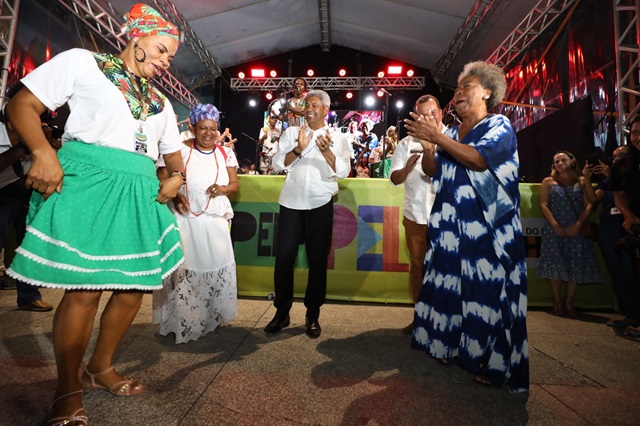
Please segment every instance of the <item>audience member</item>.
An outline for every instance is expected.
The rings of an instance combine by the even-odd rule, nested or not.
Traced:
[[[348,125],[348,132],[345,133],[350,152],[350,157],[351,169],[350,176],[354,177],[357,176],[356,165],[356,157],[360,150],[360,145],[359,138],[361,134],[358,130],[358,121],[350,121]]]
[[[410,260],[409,271],[409,288],[413,303],[416,303],[422,286],[425,256],[429,245],[428,228],[428,221],[435,196],[435,190],[430,177],[424,173],[421,164],[423,150],[421,142],[413,136],[409,135],[399,142],[391,160],[390,175],[390,181],[395,186],[404,184],[405,201],[403,207],[403,224],[405,232],[405,240],[409,253]],[[442,123],[442,113],[437,99],[430,95],[424,95],[417,100],[413,111],[420,115],[433,117],[443,133],[446,129]],[[401,331],[406,334],[412,334],[414,325],[413,321]]]
[[[290,324],[289,312],[292,305],[294,293],[294,267],[300,243],[305,245],[308,265],[308,279],[304,302],[306,309],[306,334],[314,339],[320,336],[321,330],[319,322],[320,308],[326,299],[327,263],[332,240],[333,218],[333,205],[332,198],[338,191],[337,179],[347,178],[349,171],[349,150],[346,139],[341,132],[330,133],[325,118],[330,108],[330,97],[325,91],[313,90],[308,93],[305,108],[305,126],[288,128],[282,135],[274,160],[276,170],[287,170],[286,179],[279,198],[280,209],[277,230],[275,271],[274,269],[275,306],[277,311],[274,317],[264,329],[266,333],[275,333]]]
[[[596,197],[603,203],[599,218],[600,231],[598,235],[601,252],[607,268],[617,300],[618,306],[624,316],[622,320],[613,319],[608,321],[607,325],[616,328],[623,328],[640,325],[640,299],[637,286],[638,279],[634,269],[632,260],[618,243],[623,236],[625,232],[622,226],[624,219],[621,212],[615,205],[614,194],[609,187],[610,166],[600,161],[598,165],[585,164],[582,173],[593,181],[593,175],[606,177],[598,185],[595,191]],[[620,146],[613,151],[612,165],[619,163],[627,154],[629,146]]]
[[[17,245],[21,244],[26,232],[26,222],[31,191],[25,186],[25,175],[30,167],[32,158],[26,147],[12,127],[4,113],[0,113],[0,249],[3,247],[10,230],[14,229]],[[0,281],[3,289],[17,289],[17,304],[19,309],[38,312],[47,312],[53,309],[52,305],[42,300],[42,296],[37,286],[28,284],[18,279],[15,284],[0,276]],[[48,138],[51,144],[51,132],[46,132]]]
[[[7,274],[26,282],[54,288],[64,288],[65,292],[55,313],[52,336],[58,376],[49,424],[88,424],[82,401],[83,388],[104,389],[118,396],[136,395],[144,391],[141,384],[118,373],[111,364],[114,354],[139,309],[144,291],[161,288],[162,277],[170,273],[183,260],[175,218],[164,203],[173,198],[184,183],[184,169],[180,153],[180,138],[173,108],[164,95],[154,87],[153,80],[168,69],[179,45],[179,30],[148,5],[135,4],[126,16],[125,33],[129,40],[120,54],[93,53],[83,49],[72,49],[59,54],[34,70],[22,80],[26,87],[13,97],[6,107],[12,124],[34,157],[26,182],[35,191],[32,197],[27,233]],[[33,126],[39,115],[47,109],[54,110],[68,102],[70,106],[62,147],[56,155],[39,126]],[[100,319],[100,329],[91,358],[82,369],[82,359],[90,340],[94,320],[103,290],[113,291]],[[154,164],[161,153],[171,176],[159,185]]]
[[[412,342],[414,347],[425,349],[429,355],[450,364],[456,357],[458,364],[475,375],[475,380],[484,384],[506,385],[511,392],[524,392],[529,390],[529,371],[526,323],[527,299],[527,274],[519,207],[517,140],[514,131],[507,117],[487,112],[503,99],[506,89],[504,74],[497,66],[480,61],[467,64],[459,77],[453,100],[457,112],[464,121],[443,134],[434,116],[410,113],[412,118],[405,121],[409,134],[420,140],[423,147],[422,167],[427,175],[432,176],[436,193],[429,224],[430,247],[425,258],[426,274],[416,306],[415,324]]]
[[[635,284],[636,295],[638,294],[640,285],[640,116],[636,116],[632,121],[630,132],[630,145],[624,159],[615,164],[612,171],[610,188],[614,194],[615,206],[621,213],[623,217],[622,227],[626,232],[621,242],[621,254],[625,263],[625,272],[632,278],[631,282]],[[640,337],[640,326],[633,327],[631,324],[624,333],[631,337]]]
[[[358,139],[358,151],[356,154],[356,163],[360,163],[363,159],[368,165],[368,161],[370,153],[374,148],[378,147],[379,140],[376,134],[371,132],[374,126],[374,122],[368,119],[363,119],[360,124],[360,129],[361,133]]]
[[[197,339],[214,330],[220,325],[233,319],[237,314],[237,281],[233,247],[230,235],[229,224],[234,215],[228,196],[238,191],[239,187],[236,171],[238,163],[232,150],[222,146],[219,131],[219,113],[216,107],[210,104],[197,104],[191,109],[189,126],[195,137],[184,143],[181,150],[185,170],[186,182],[170,206],[178,222],[181,242],[185,260],[182,265],[163,281],[163,289],[154,293],[154,322],[160,323],[160,335],[174,333],[176,343],[182,343]],[[160,167],[157,172],[161,181],[170,177],[166,167]]]
[[[540,189],[540,209],[546,221],[544,225],[537,271],[538,277],[549,279],[553,296],[553,313],[559,315],[567,314],[572,316],[579,315],[572,304],[578,285],[601,282],[601,274],[596,262],[593,242],[585,238],[581,233],[581,228],[588,219],[593,209],[592,202],[597,202],[597,198],[588,178],[582,176],[574,156],[565,150],[554,154],[551,175],[543,180]],[[566,293],[563,302],[562,293],[562,282],[566,282]]]
[[[280,137],[280,131],[277,126],[278,122],[277,117],[270,114],[267,119],[268,125],[261,128],[259,137],[258,144],[262,146],[262,150],[260,154],[260,171],[264,174],[271,174],[273,170],[272,165],[272,159],[277,148],[277,144]]]

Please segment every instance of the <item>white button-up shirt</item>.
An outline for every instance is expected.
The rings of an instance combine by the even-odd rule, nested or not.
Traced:
[[[273,158],[274,169],[279,171],[284,170],[287,174],[279,199],[279,204],[290,209],[301,210],[311,210],[322,206],[329,202],[334,194],[338,192],[337,179],[346,178],[350,171],[350,155],[347,140],[342,132],[334,131],[331,135],[331,150],[335,156],[335,172],[329,165],[316,144],[317,136],[326,134],[329,126],[314,131],[308,128],[306,132],[313,132],[310,142],[300,155],[286,167],[284,163],[286,154],[294,149],[298,144],[299,127],[289,127],[282,134]]]
[[[404,168],[409,158],[416,153],[420,154],[415,166],[409,173],[404,181],[405,201],[403,207],[403,215],[414,222],[423,225],[427,224],[435,198],[435,189],[429,176],[424,173],[421,163],[422,159],[423,148],[418,139],[411,136],[407,136],[400,141],[392,157],[389,176],[395,171]],[[446,126],[442,126],[442,131],[446,130]],[[394,186],[396,185],[391,181]]]

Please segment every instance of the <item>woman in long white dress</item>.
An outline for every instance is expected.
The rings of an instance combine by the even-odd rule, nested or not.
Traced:
[[[191,111],[189,126],[195,137],[184,142],[182,154],[185,167],[186,183],[170,206],[176,217],[179,226],[185,261],[177,270],[163,281],[163,289],[154,293],[154,322],[160,323],[160,335],[175,333],[176,343],[182,343],[197,339],[234,318],[237,313],[237,286],[236,267],[229,227],[233,212],[228,196],[238,191],[237,160],[232,150],[223,146],[220,140],[218,109],[210,104],[196,104]],[[161,167],[158,172],[161,181],[166,173]]]

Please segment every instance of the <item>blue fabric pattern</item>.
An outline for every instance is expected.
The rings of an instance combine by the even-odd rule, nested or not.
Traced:
[[[575,237],[558,237],[549,222],[545,221],[544,225],[539,259],[537,269],[537,276],[542,278],[573,282],[577,284],[602,283],[602,276],[596,260],[594,243],[586,239],[580,234]],[[552,185],[549,190],[549,209],[558,223],[564,228],[568,227],[578,220],[576,211],[580,212],[583,207],[584,192],[579,182],[575,184],[563,187],[557,184]]]
[[[441,149],[437,153],[437,169],[433,179],[436,190],[436,197],[429,223],[430,246],[425,259],[425,275],[421,292],[415,307],[415,323],[411,346],[424,350],[434,358],[458,358],[458,364],[473,374],[484,376],[499,386],[506,385],[511,392],[524,392],[529,390],[529,371],[526,323],[527,297],[527,274],[519,205],[517,140],[510,121],[502,115],[490,115],[465,136],[461,142],[475,148],[487,162],[489,168],[482,172],[471,171]],[[448,129],[447,135],[458,141],[458,126]]]

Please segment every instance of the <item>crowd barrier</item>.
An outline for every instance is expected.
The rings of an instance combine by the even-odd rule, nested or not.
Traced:
[[[335,199],[333,241],[328,268],[327,300],[388,303],[411,303],[408,281],[408,256],[402,223],[403,186],[394,187],[387,179],[348,178],[339,181],[340,190]],[[273,292],[274,238],[276,232],[279,195],[285,176],[256,176],[240,175],[240,191],[231,198],[235,214],[232,226],[232,234],[237,265],[239,296],[268,296]],[[535,276],[544,220],[539,208],[539,184],[521,184],[521,213],[527,258],[529,306],[551,307],[552,297],[548,282]],[[575,306],[585,308],[614,308],[615,302],[608,275],[598,249],[597,260],[603,272],[604,283],[580,286],[575,297]],[[303,297],[307,276],[304,246],[301,247],[295,271],[295,297]]]

